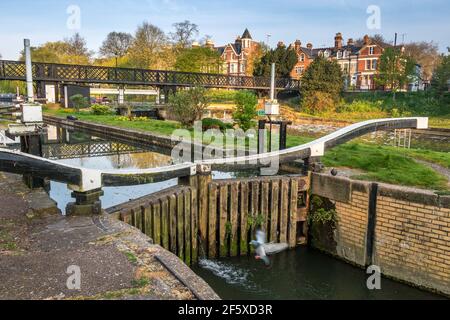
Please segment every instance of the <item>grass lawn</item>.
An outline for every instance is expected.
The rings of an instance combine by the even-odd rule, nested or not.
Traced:
[[[149,119],[145,121],[127,121],[121,120],[121,117],[114,115],[94,115],[88,112],[74,112],[70,109],[60,109],[56,110],[47,110],[43,111],[47,114],[66,118],[69,115],[73,115],[77,117],[80,121],[87,121],[107,125],[150,132],[157,134],[170,136],[174,130],[181,128],[180,124],[176,122],[170,121],[162,121]]]
[[[415,162],[413,158],[435,163],[450,169],[450,153],[413,149],[400,149],[392,147],[352,142],[331,149],[322,160],[327,167],[345,167],[362,170],[366,173],[358,177],[359,179],[370,180],[394,184],[419,187],[437,190],[448,190],[447,179],[425,165]],[[45,110],[47,114],[65,117],[70,114],[77,116],[79,120],[87,121],[125,128],[136,129],[163,135],[171,135],[174,130],[182,128],[177,122],[153,120],[139,121],[123,121],[117,116],[112,115],[104,116],[99,116],[84,112],[75,113],[62,109],[58,110]],[[287,135],[287,146],[292,147],[304,144],[313,140],[312,138],[293,135]],[[205,142],[209,143],[208,137],[204,137]]]

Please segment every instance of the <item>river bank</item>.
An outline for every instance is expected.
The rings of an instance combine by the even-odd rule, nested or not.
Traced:
[[[34,299],[38,300],[47,299],[53,300],[66,299],[72,300],[111,299],[180,299],[184,300],[207,299],[219,298],[209,286],[173,255],[160,247],[152,244],[150,239],[137,230],[106,215],[90,217],[66,217],[61,215],[55,204],[42,189],[31,191],[23,184],[20,176],[0,173],[0,191],[2,195],[2,205],[0,209],[0,299]],[[80,290],[67,288],[76,273],[77,267],[80,272],[81,280]]]

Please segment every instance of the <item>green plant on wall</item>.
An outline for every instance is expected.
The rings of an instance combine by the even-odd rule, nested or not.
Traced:
[[[311,212],[308,218],[309,219],[309,223],[319,223],[323,225],[331,222],[335,222],[336,220],[336,213],[335,209],[331,208],[329,208],[325,204],[323,199],[317,196],[313,196],[311,200]]]
[[[258,216],[249,216],[247,220],[247,222],[248,230],[250,230],[252,228],[260,228],[263,226],[264,220],[264,216],[260,214],[256,215]]]

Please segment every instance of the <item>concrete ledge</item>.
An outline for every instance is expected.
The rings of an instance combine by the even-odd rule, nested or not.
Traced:
[[[403,201],[410,202],[432,206],[441,207],[439,196],[432,191],[425,190],[407,187],[399,186],[384,184],[379,184],[378,192],[378,196],[388,197]]]
[[[351,202],[353,190],[354,191],[365,193],[369,193],[371,182],[352,180],[348,178],[344,177],[336,177],[325,174],[312,173],[311,182],[311,188],[312,194],[326,198],[331,200],[340,202],[347,203]]]

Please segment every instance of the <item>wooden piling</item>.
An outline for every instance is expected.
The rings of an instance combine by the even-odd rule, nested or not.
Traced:
[[[232,183],[230,187],[230,221],[231,225],[230,244],[230,255],[233,257],[238,256],[239,252],[239,239],[238,234],[239,216],[238,212],[239,206],[239,183]]]
[[[278,235],[279,201],[279,180],[273,180],[271,183],[271,192],[270,217],[271,221],[270,228],[270,237],[268,240],[271,242],[278,242]]]
[[[289,248],[295,248],[297,244],[297,219],[298,201],[298,197],[299,181],[296,179],[291,179],[290,192],[289,216],[288,238]]]
[[[175,254],[177,255],[177,198],[174,194],[169,197],[169,222],[170,220],[169,229],[169,235],[170,251]]]
[[[184,198],[184,243],[185,255],[184,260],[187,265],[191,265],[192,260],[191,251],[192,246],[191,229],[192,220],[191,213],[191,194],[190,190],[188,190],[183,194]]]
[[[223,184],[218,188],[220,188],[219,199],[220,199],[219,218],[219,243],[220,249],[219,251],[220,257],[228,257],[228,241],[231,230],[228,223],[228,184]]]
[[[211,183],[209,186],[209,194],[208,196],[209,200],[209,204],[208,209],[209,207],[208,228],[208,257],[211,259],[217,258],[217,184]]]
[[[209,199],[208,194],[209,190],[208,187],[211,182],[212,178],[210,174],[209,175],[203,174],[198,174],[198,206],[199,228],[199,232],[201,243],[203,247],[203,252],[207,252],[208,234],[208,226],[209,206],[208,201]]]
[[[270,222],[269,209],[269,193],[270,185],[269,181],[262,181],[261,186],[261,211],[260,209],[263,219],[263,223],[261,227],[263,231],[268,232],[268,226]]]
[[[195,263],[198,261],[199,254],[198,253],[198,232],[199,228],[198,226],[199,222],[198,211],[198,202],[197,193],[196,189],[195,189],[191,191],[191,225],[191,239],[192,252],[191,254],[192,262]]]
[[[282,179],[281,182],[280,205],[280,222],[279,220],[280,237],[279,239],[280,243],[287,243],[288,241],[288,230],[289,214],[288,209],[289,211],[289,180],[287,179]]]
[[[153,227],[154,231],[153,232],[154,236],[154,240],[153,238],[155,244],[162,245],[161,236],[161,216],[164,215],[164,211],[165,209],[167,213],[168,200],[164,199],[163,201],[162,199],[161,209],[161,211],[159,205],[154,205],[153,208],[153,222],[154,220]]]
[[[248,182],[241,182],[241,187],[240,210],[240,255],[247,255],[248,251],[248,246],[249,242],[248,237],[248,223],[249,193]]]
[[[184,215],[184,194],[182,193],[178,193],[177,196],[177,248],[178,256],[183,262],[184,260],[184,230],[185,226]]]
[[[159,223],[160,224],[161,232],[160,240],[161,244],[165,249],[169,250],[169,213],[168,206],[169,208],[169,203],[167,198],[165,198],[160,205],[158,202],[154,207],[155,210],[160,212],[161,220]]]
[[[152,207],[151,205],[147,203],[142,207],[143,217],[143,231],[146,235],[152,239],[153,239],[153,224],[152,211]]]

